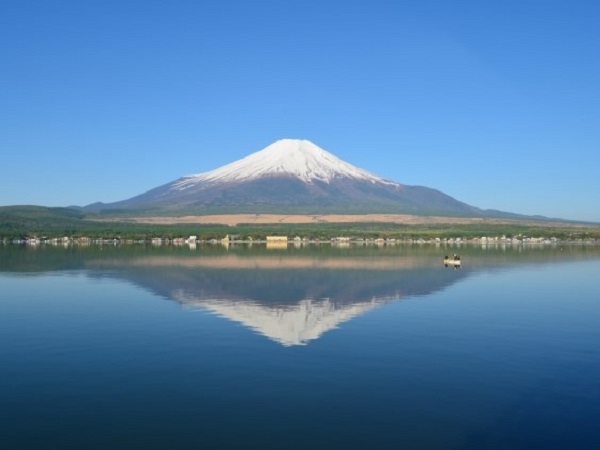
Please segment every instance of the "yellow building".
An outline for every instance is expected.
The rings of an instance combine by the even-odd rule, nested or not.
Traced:
[[[288,242],[288,237],[286,236],[267,236],[266,239],[267,248],[287,248]]]

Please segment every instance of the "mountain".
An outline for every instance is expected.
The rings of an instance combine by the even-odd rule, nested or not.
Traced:
[[[304,214],[343,213],[396,213],[455,216],[502,216],[500,212],[488,212],[461,202],[435,189],[419,186],[410,186],[384,179],[344,161],[307,140],[282,139],[240,160],[208,172],[183,177],[129,199],[113,203],[94,203],[83,208],[89,211],[134,211],[138,213],[166,214],[193,213],[199,214],[216,213],[300,213]]]

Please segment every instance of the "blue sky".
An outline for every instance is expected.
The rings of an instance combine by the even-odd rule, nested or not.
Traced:
[[[79,205],[125,199],[187,174],[208,171],[257,151],[280,138],[306,138],[350,163],[404,184],[431,186],[474,206],[571,219],[600,221],[600,2],[592,1],[312,1],[56,1],[0,0],[0,149],[2,153],[0,204]]]

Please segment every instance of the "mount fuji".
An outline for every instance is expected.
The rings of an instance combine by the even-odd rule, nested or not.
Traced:
[[[282,139],[242,159],[208,172],[185,176],[129,199],[113,203],[94,203],[83,208],[90,211],[150,213],[155,214],[269,213],[299,214],[350,213],[399,213],[403,214],[488,217],[503,215],[501,213],[482,210],[459,201],[437,190],[420,186],[410,186],[382,178],[342,160],[307,140]]]

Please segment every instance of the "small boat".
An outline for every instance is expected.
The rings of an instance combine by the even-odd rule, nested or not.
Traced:
[[[456,255],[452,257],[445,256],[443,260],[444,266],[446,267],[451,266],[456,267],[460,267],[461,263],[460,256]]]

